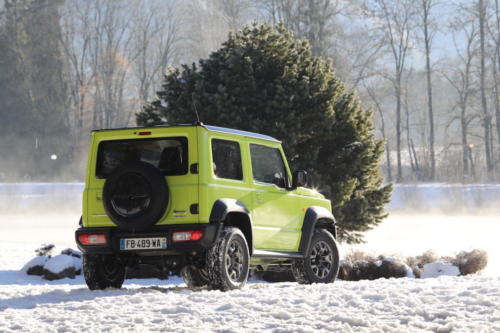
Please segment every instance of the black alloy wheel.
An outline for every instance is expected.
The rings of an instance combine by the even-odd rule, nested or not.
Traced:
[[[302,259],[295,260],[292,264],[292,272],[294,277],[297,282],[302,284],[321,283],[329,283],[334,282],[338,274],[340,264],[337,244],[331,233],[324,229],[316,229],[305,257]]]
[[[238,239],[231,239],[228,245],[225,255],[225,265],[226,273],[229,278],[233,283],[237,283],[241,278],[244,271],[245,255],[243,250],[242,245]]]
[[[246,239],[240,229],[232,227],[225,227],[220,234],[214,245],[207,251],[206,260],[206,267],[208,275],[208,285],[209,289],[213,289],[225,291],[242,288],[246,283],[248,277],[250,258],[249,251]]]
[[[330,245],[323,241],[318,241],[311,250],[310,257],[311,265],[311,269],[315,276],[319,279],[323,279],[329,275],[333,267],[333,251]]]

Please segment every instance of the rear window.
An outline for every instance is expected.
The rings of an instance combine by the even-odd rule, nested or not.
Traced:
[[[104,141],[99,144],[96,169],[96,178],[106,178],[118,167],[124,164],[140,161],[148,163],[160,169],[164,175],[183,175],[187,173],[188,167],[188,149],[187,138],[183,137],[173,137],[169,138],[147,139],[118,140]]]

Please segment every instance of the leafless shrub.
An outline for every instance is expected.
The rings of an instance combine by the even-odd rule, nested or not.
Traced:
[[[407,276],[406,265],[400,261],[398,260],[384,260],[378,268],[379,278],[402,278]]]
[[[469,252],[462,251],[456,255],[456,257],[451,262],[459,268],[461,275],[465,275],[472,274],[476,273],[482,270],[487,266],[488,258],[487,252],[483,250],[475,249]]]
[[[407,276],[407,268],[404,263],[396,259],[380,256],[378,260],[372,257],[368,260],[360,260],[352,262],[351,260],[342,261],[340,266],[339,275],[339,279],[348,281],[371,280],[382,278],[399,278]]]
[[[53,245],[55,244],[42,244],[40,247],[35,250],[35,252],[37,255],[38,256],[48,256],[49,258],[51,257],[51,253],[55,246]]]
[[[438,256],[434,251],[430,250],[425,252],[422,255],[414,257],[409,257],[405,258],[405,262],[412,270],[416,278],[420,278],[424,265],[430,263],[438,261],[444,259],[439,256]]]
[[[349,281],[351,281],[352,264],[351,262],[346,260],[342,260],[340,263],[338,278],[342,280]]]
[[[434,251],[428,251],[417,257],[408,257],[405,259],[406,263],[413,271],[415,277],[419,278],[424,265],[428,263],[439,261],[447,262],[451,263],[459,268],[461,275],[473,274],[482,270],[486,267],[488,259],[487,252],[483,250],[476,249],[469,252],[465,251],[458,253],[455,257],[451,256],[438,256]]]
[[[407,257],[405,260],[405,262],[412,270],[416,278],[420,278],[423,266],[421,268],[419,265],[419,259],[416,258],[418,257]]]
[[[376,258],[370,255],[363,251],[357,250],[352,250],[346,254],[345,259],[345,260],[351,262],[349,263],[361,262],[359,261],[373,262],[377,260]]]
[[[416,279],[420,278],[425,264],[441,261],[451,263],[459,268],[461,275],[474,274],[484,269],[487,264],[487,255],[486,251],[476,249],[470,252],[464,251],[458,253],[455,257],[443,256],[438,256],[434,251],[427,251],[419,256],[404,257],[396,255],[387,256],[381,255],[376,257],[359,250],[352,250],[346,254],[345,259],[340,261],[338,279],[348,281],[373,280],[383,278],[400,278],[408,276],[408,269],[411,269]],[[256,278],[271,282],[276,282],[295,281],[290,271],[283,271],[260,272],[256,273]]]
[[[357,261],[353,263],[350,278],[351,281],[368,280],[373,280],[378,278],[378,267],[374,261]]]
[[[418,262],[418,267],[422,269],[425,264],[432,263],[440,260],[440,258],[434,251],[430,250],[425,252],[420,256],[417,256],[416,258]]]

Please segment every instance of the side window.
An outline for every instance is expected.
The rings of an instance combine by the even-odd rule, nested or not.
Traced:
[[[253,176],[254,180],[261,182],[274,184],[282,188],[286,188],[287,182],[286,171],[279,149],[269,147],[255,144],[251,144],[250,146]]]
[[[243,180],[242,165],[240,147],[238,142],[218,139],[212,139],[212,146],[213,166],[216,177],[230,179],[239,180]]]

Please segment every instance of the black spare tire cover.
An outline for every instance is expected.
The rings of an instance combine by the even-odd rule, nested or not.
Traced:
[[[117,224],[119,228],[133,231],[138,230],[144,230],[150,227],[160,220],[166,210],[168,203],[168,188],[164,177],[160,170],[150,164],[143,162],[133,162],[119,167],[106,179],[103,190],[103,200],[105,211],[112,221]]]

